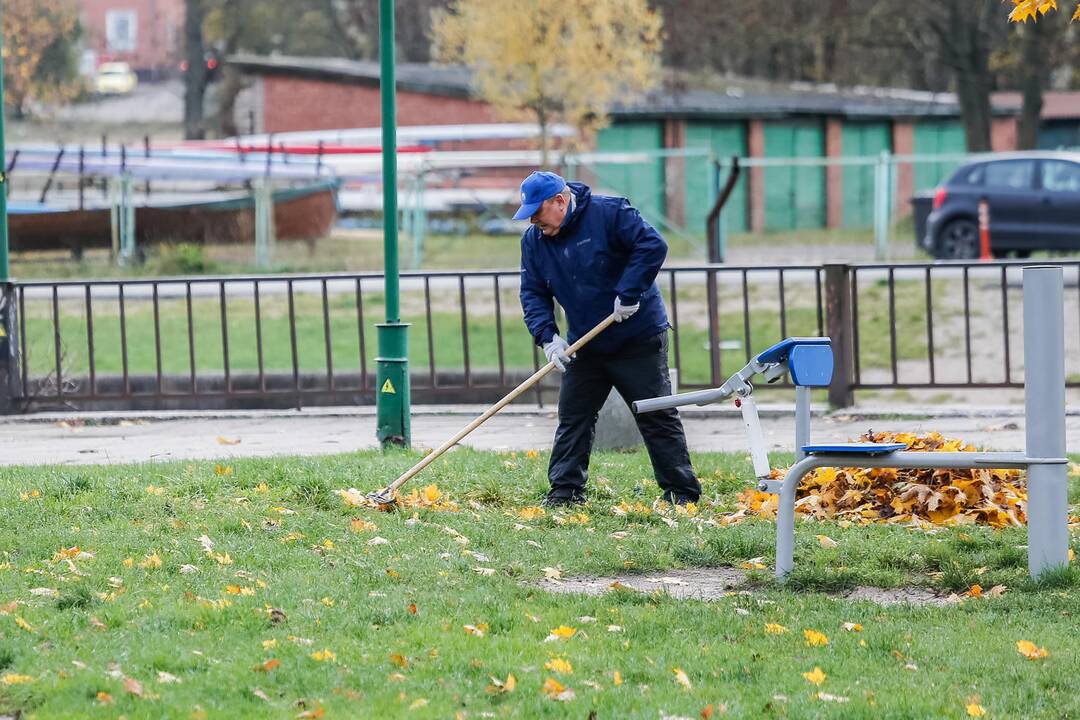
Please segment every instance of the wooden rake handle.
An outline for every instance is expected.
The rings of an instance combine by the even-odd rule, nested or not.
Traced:
[[[549,362],[475,419],[435,450],[426,456],[384,489],[383,494],[391,497],[400,487],[504,407],[537,383],[555,368],[554,362]],[[615,315],[611,314],[568,348],[566,355],[572,355],[578,351],[615,321]]]

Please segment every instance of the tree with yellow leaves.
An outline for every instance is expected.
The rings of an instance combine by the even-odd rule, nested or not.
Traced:
[[[3,46],[5,101],[11,106],[14,117],[23,117],[29,100],[52,102],[68,100],[77,95],[74,47],[79,31],[79,11],[73,0],[3,0]]]
[[[590,0],[585,9],[549,0],[455,0],[446,11],[434,11],[432,25],[434,55],[447,62],[462,62],[473,70],[476,92],[507,118],[530,116],[540,127],[541,164],[548,167],[549,129],[557,121],[573,125],[584,139],[606,124],[606,113],[613,100],[628,100],[654,87],[659,80],[662,21],[645,0]]]
[[[1013,22],[1025,22],[1029,19],[1038,20],[1039,15],[1043,15],[1053,10],[1057,10],[1057,4],[1056,0],[1012,0],[1014,7],[1009,16],[1009,20]],[[1080,20],[1080,4],[1078,4],[1072,17],[1073,21]]]

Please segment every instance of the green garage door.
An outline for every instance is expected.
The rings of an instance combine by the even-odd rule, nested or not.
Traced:
[[[704,233],[705,220],[719,192],[715,169],[708,157],[691,156],[686,159],[684,195],[686,227],[691,233]],[[715,123],[690,122],[686,125],[685,142],[686,148],[710,150],[716,159],[726,159],[733,155],[741,157],[746,156],[746,125],[740,122]],[[729,232],[745,232],[747,228],[746,212],[747,184],[745,171],[740,178],[725,206],[726,225]],[[726,179],[726,171],[720,179],[721,185]]]
[[[845,165],[843,169],[843,206],[842,223],[844,227],[868,227],[873,225],[874,207],[874,187],[875,165]],[[891,125],[885,122],[844,123],[842,130],[842,155],[846,157],[877,158],[883,150],[891,150]]]
[[[658,157],[639,163],[601,163],[594,167],[597,178],[595,191],[601,194],[611,194],[627,197],[649,222],[659,227],[664,226],[662,219],[665,215],[663,159]],[[598,152],[653,152],[662,149],[662,125],[658,122],[619,122],[600,131],[597,141]]]
[[[764,169],[765,187],[765,230],[819,228],[825,226],[825,170],[823,166],[789,166],[769,167]],[[820,122],[787,122],[767,122],[763,131],[766,158],[824,157],[824,133]]]
[[[965,135],[962,125],[957,121],[926,121],[915,124],[913,136],[913,152],[917,155],[962,154],[966,152]],[[957,166],[957,162],[928,161],[915,163],[914,176],[915,191],[932,189],[945,179]]]

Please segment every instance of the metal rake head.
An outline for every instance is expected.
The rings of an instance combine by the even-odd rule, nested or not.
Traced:
[[[382,489],[368,493],[365,498],[381,510],[392,510],[397,504],[396,491],[387,487]]]

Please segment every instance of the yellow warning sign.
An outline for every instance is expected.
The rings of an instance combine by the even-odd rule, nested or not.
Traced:
[[[387,378],[381,388],[381,392],[389,394],[396,394],[396,391],[394,387],[389,378]]]

